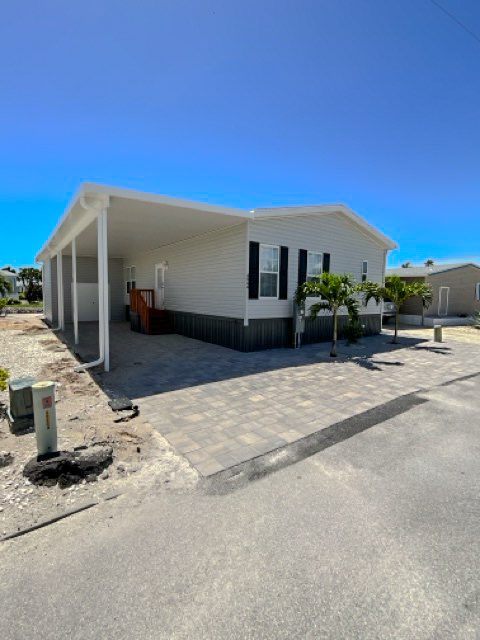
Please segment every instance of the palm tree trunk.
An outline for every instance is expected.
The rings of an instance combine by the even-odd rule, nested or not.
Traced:
[[[395,344],[399,343],[398,342],[398,327],[399,317],[399,313],[398,308],[395,315],[395,326],[394,337],[392,341]]]
[[[333,337],[331,350],[330,355],[332,357],[336,357],[337,355],[337,311],[335,308],[333,311]]]

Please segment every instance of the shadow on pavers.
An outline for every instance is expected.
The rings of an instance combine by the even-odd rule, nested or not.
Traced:
[[[413,349],[417,351],[425,351],[438,355],[449,355],[452,350],[450,347],[425,346],[414,346]]]
[[[206,478],[202,482],[202,490],[208,494],[224,495],[239,489],[251,482],[262,478],[270,474],[300,461],[348,439],[362,432],[391,418],[406,412],[412,408],[427,403],[428,399],[420,397],[415,393],[411,393],[392,400],[365,412],[334,424],[318,432],[305,437],[300,440]]]

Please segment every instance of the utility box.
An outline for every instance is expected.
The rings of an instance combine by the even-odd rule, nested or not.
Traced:
[[[11,380],[9,384],[9,416],[10,428],[12,432],[23,431],[33,426],[33,407],[32,386],[37,380],[33,377],[24,377]]]
[[[298,305],[294,302],[293,309],[293,326],[294,348],[298,348],[301,343],[301,337],[305,330],[305,309],[304,305]]]

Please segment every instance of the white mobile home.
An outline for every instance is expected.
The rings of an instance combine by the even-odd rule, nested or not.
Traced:
[[[59,223],[37,256],[37,260],[43,263],[45,316],[50,323],[64,329],[67,322],[73,322],[75,341],[79,341],[79,322],[99,320],[99,362],[109,368],[109,322],[130,320],[132,329],[148,333],[173,332],[244,351],[291,346],[293,300],[298,284],[326,270],[351,274],[359,281],[366,278],[380,283],[384,277],[387,252],[397,245],[343,204],[244,210],[193,202],[125,189],[85,183],[73,199]],[[304,342],[315,342],[330,338],[331,318],[326,314],[315,320],[307,320]],[[360,311],[368,333],[380,332],[382,311],[372,302]]]

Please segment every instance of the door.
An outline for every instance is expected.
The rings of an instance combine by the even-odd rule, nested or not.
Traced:
[[[169,265],[164,261],[155,265],[155,307],[158,309],[165,309],[165,272]]]
[[[90,322],[99,320],[98,297],[98,283],[77,283],[78,316],[79,322]],[[110,298],[109,300],[109,319],[110,317]],[[110,288],[109,290],[109,297],[110,295]]]
[[[448,313],[448,303],[449,293],[450,287],[442,286],[439,289],[438,316],[446,316]]]

